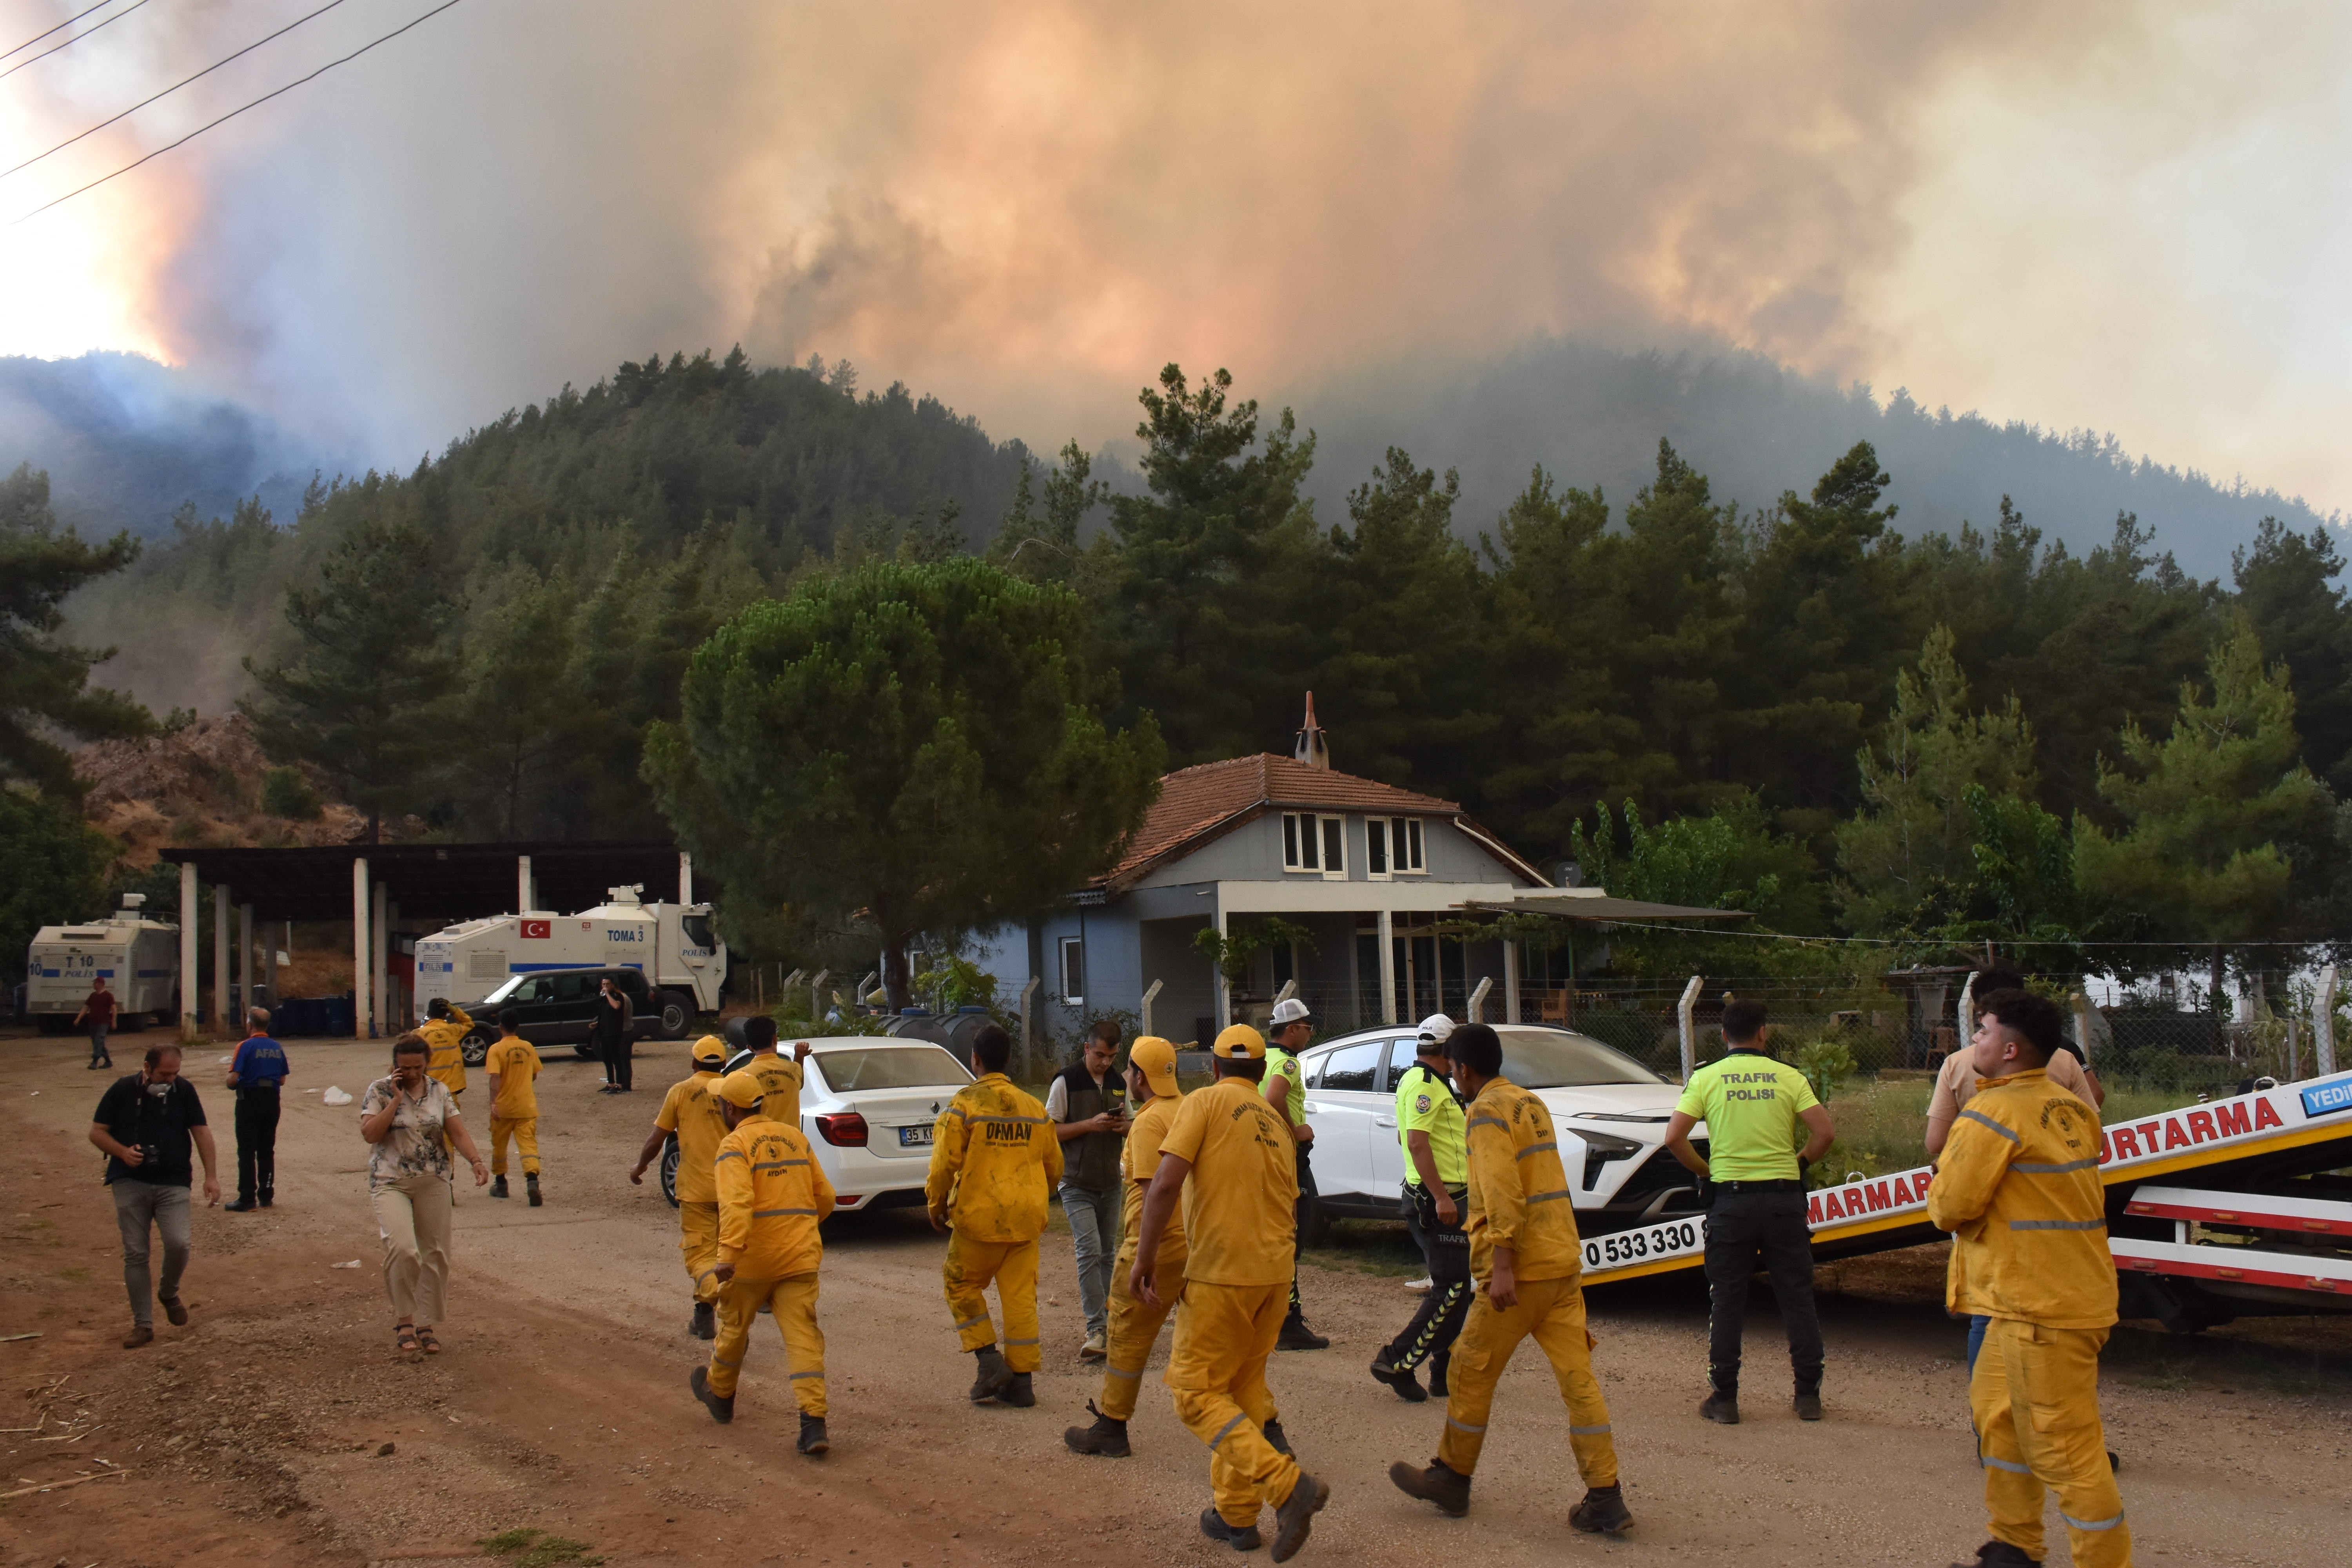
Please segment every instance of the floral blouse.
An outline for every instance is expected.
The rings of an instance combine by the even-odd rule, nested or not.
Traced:
[[[444,1124],[459,1114],[456,1101],[445,1086],[436,1079],[426,1079],[422,1090],[407,1097],[383,1139],[372,1146],[369,1168],[372,1193],[415,1176],[453,1177],[453,1163]],[[361,1101],[360,1113],[362,1123],[400,1095],[397,1079],[387,1076],[370,1084]]]

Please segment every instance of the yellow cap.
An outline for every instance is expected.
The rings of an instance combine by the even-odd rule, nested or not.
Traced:
[[[740,1109],[755,1109],[760,1105],[766,1092],[763,1085],[756,1076],[746,1070],[740,1070],[722,1077],[711,1092]]]
[[[1253,1026],[1236,1024],[1229,1026],[1217,1036],[1212,1048],[1214,1056],[1224,1058],[1263,1059],[1267,1052],[1264,1036]]]
[[[695,1043],[690,1054],[695,1062],[715,1062],[723,1063],[729,1054],[724,1041],[716,1035],[706,1035]]]
[[[1129,1065],[1143,1074],[1154,1096],[1172,1098],[1179,1094],[1176,1063],[1176,1048],[1171,1041],[1156,1036],[1144,1036],[1134,1040],[1129,1050]]]

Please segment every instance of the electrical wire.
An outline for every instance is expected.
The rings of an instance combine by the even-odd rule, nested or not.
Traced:
[[[100,21],[90,28],[66,39],[41,53],[0,71],[0,79],[10,76],[77,43],[149,4],[151,0],[133,0],[133,4],[123,10]]]
[[[0,59],[18,53],[65,27],[68,26],[110,4],[114,0],[98,0],[97,4],[90,5],[82,11],[66,18],[47,30],[6,51],[0,51]]]
[[[65,194],[10,221],[9,226],[15,227],[69,200],[128,173],[183,145],[207,132],[354,59],[463,2],[460,0],[447,0],[400,26],[281,87],[251,100],[175,140],[112,172]]]
[[[1814,935],[1754,931],[1737,931],[1716,927],[1681,927],[1618,920],[1601,922],[1614,928],[1685,936],[1713,936],[1823,945],[1931,946],[1966,947],[1981,939],[1973,938],[1949,942],[1935,938],[1877,939],[1851,936]],[[2309,949],[2329,945],[2327,938],[2306,941],[2268,940],[2234,940],[2217,943],[2189,940],[2109,940],[2032,939],[2000,936],[1990,939],[2000,947],[2052,947],[2066,949],[2169,949],[2202,952],[2217,945],[2228,950],[2245,948]]]
[[[4,179],[106,128],[297,28],[346,2],[342,0],[329,0],[327,4],[195,73],[155,93],[115,115],[5,170],[0,170],[0,179]]]

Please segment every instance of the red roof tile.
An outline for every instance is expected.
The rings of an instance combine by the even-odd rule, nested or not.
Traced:
[[[1115,887],[1130,883],[1150,867],[1221,828],[1237,825],[1266,808],[1460,816],[1462,808],[1455,803],[1391,786],[1355,775],[1314,767],[1268,752],[1181,769],[1162,778],[1160,795],[1118,865],[1102,880]]]

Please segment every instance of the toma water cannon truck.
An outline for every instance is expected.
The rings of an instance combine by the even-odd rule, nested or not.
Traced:
[[[641,884],[610,889],[606,902],[571,916],[535,910],[460,922],[417,941],[415,947],[415,998],[420,1011],[436,996],[462,1004],[487,994],[512,975],[553,970],[586,968],[634,968],[644,973],[661,1006],[661,1037],[680,1038],[697,1015],[719,1011],[729,964],[725,945],[716,935],[709,904],[643,903]]]
[[[143,914],[144,894],[124,894],[121,909],[98,921],[41,927],[27,949],[26,1008],[45,1030],[63,1030],[91,992],[93,979],[103,977],[117,998],[118,1028],[134,1028],[142,1018],[155,1025],[166,1025],[177,1016],[176,995],[179,977],[178,925],[153,921]]]

